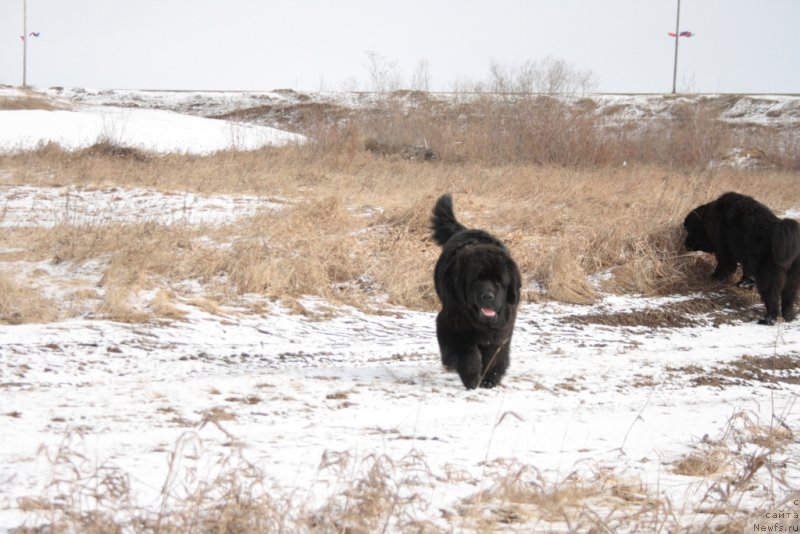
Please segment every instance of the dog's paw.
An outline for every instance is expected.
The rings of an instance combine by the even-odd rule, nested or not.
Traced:
[[[766,317],[759,320],[758,319],[758,324],[770,326],[775,324],[775,319],[774,319]]]
[[[494,380],[490,379],[485,379],[480,383],[480,387],[483,388],[489,389],[494,388],[497,384]]]
[[[477,374],[465,374],[461,375],[462,382],[465,388],[469,390],[477,388],[480,382],[480,375],[476,373]]]

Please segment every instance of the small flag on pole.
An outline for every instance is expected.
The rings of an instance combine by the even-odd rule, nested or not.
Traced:
[[[681,37],[691,37],[695,34],[689,31],[683,31],[678,34],[677,35]],[[676,33],[672,32],[670,32],[667,34],[671,37],[676,37]]]
[[[31,32],[27,35],[33,37],[38,37],[40,36],[40,32]],[[22,41],[24,41],[26,40],[26,36],[25,35],[21,35],[19,36]]]

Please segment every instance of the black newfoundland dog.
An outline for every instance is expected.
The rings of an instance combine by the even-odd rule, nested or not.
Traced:
[[[433,210],[431,230],[433,239],[443,248],[434,271],[435,289],[443,307],[437,317],[437,335],[442,361],[446,369],[457,371],[465,387],[470,390],[479,387],[490,388],[499,384],[509,364],[510,343],[520,297],[521,281],[520,273],[508,250],[501,241],[483,230],[466,228],[455,219],[451,195],[445,194],[438,199]]]
[[[779,311],[786,322],[795,318],[794,306],[800,284],[800,223],[791,219],[779,219],[768,208],[751,197],[728,191],[712,202],[697,207],[687,215],[683,223],[687,233],[684,246],[691,251],[702,251],[715,254],[717,265],[711,276],[716,280],[724,280],[736,270],[738,264],[742,264],[743,278],[737,283],[741,287],[751,287],[755,285],[766,308],[766,313],[760,324],[775,324]]]

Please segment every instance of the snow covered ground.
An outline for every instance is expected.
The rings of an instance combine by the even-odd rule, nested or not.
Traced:
[[[513,364],[502,388],[465,392],[456,376],[441,371],[436,348],[433,314],[402,310],[378,317],[343,308],[337,318],[321,321],[291,314],[274,304],[262,315],[210,315],[186,305],[187,319],[163,325],[130,325],[79,319],[50,324],[1,326],[0,429],[4,442],[0,455],[0,526],[12,527],[25,517],[16,510],[19,497],[41,495],[54,467],[40,446],[54,452],[70,430],[81,433],[78,449],[94,465],[115,465],[131,475],[135,498],[147,505],[156,506],[174,446],[187,431],[198,433],[203,455],[214,462],[228,456],[231,438],[243,443],[243,455],[272,476],[279,487],[319,492],[321,462],[326,453],[347,452],[360,458],[375,453],[397,458],[420,451],[435,474],[459,468],[479,479],[487,461],[510,458],[534,466],[555,483],[578,469],[605,470],[640,480],[693,516],[709,485],[708,479],[674,474],[674,464],[707,439],[721,439],[737,413],[766,428],[786,424],[797,432],[799,369],[771,372],[769,358],[800,354],[800,333],[794,327],[762,327],[752,323],[678,328],[616,327],[576,323],[571,317],[660,306],[664,302],[633,298],[609,298],[593,308],[531,303],[523,307],[513,343]],[[764,374],[777,379],[727,379],[715,370],[745,357],[765,359]],[[782,473],[798,483],[800,448],[795,440],[776,463]],[[429,489],[446,500],[438,505],[451,508],[477,488],[443,484]],[[211,426],[201,427],[211,414],[220,414],[226,434]],[[753,503],[762,503],[768,486],[752,487]],[[194,449],[182,460],[190,463]]]
[[[257,92],[149,91],[77,89],[73,88],[57,88],[43,91],[50,97],[91,106],[118,106],[168,110],[200,116],[210,116],[228,113],[236,110],[269,105],[279,106],[289,104],[313,102],[353,107],[373,105],[378,98],[374,93],[299,93],[289,90]],[[734,124],[756,124],[790,128],[800,125],[800,98],[796,95],[714,95],[692,94],[673,95],[653,94],[588,94],[563,98],[577,101],[590,100],[595,103],[597,114],[625,121],[639,121],[668,116],[677,107],[717,101],[722,121]],[[469,93],[429,93],[427,97],[444,101],[456,98],[462,99],[471,97]],[[402,97],[403,92],[397,92],[398,97]],[[409,98],[413,101],[415,95],[411,94]]]
[[[117,187],[87,188],[72,186],[49,187],[21,186],[8,186],[0,184],[0,199],[2,206],[0,213],[0,227],[51,227],[58,224],[72,224],[93,225],[119,223],[152,222],[162,224],[182,223],[192,225],[221,223],[229,221],[233,212],[239,217],[253,216],[259,209],[277,209],[283,206],[283,202],[251,196],[218,195],[211,197],[189,192],[168,194],[144,188],[122,189]]]
[[[227,149],[250,150],[269,145],[303,141],[302,136],[268,127],[224,120],[213,120],[168,110],[100,105],[86,105],[63,101],[70,109],[38,110],[0,110],[0,151],[29,150],[50,142],[57,143],[67,150],[82,148],[104,141],[123,146],[138,148],[159,153],[174,152],[192,154],[205,154]],[[0,90],[0,96],[21,97],[22,93],[13,89]]]
[[[187,315],[181,320],[132,325],[82,317],[48,324],[0,325],[0,531],[38,522],[36,514],[22,511],[27,498],[54,497],[54,481],[80,483],[78,473],[113,466],[130,476],[131,496],[139,506],[158,510],[163,486],[192,477],[209,476],[235,450],[269,477],[278,489],[317,503],[338,489],[329,467],[331,455],[343,454],[361,461],[379,454],[399,462],[413,454],[423,458],[430,476],[413,489],[430,505],[419,507],[416,514],[444,530],[452,528],[461,500],[493,483],[489,473],[507,459],[533,468],[554,486],[575,475],[605,473],[640,484],[641,498],[669,499],[674,516],[683,524],[702,524],[719,501],[709,489],[728,481],[764,448],[763,434],[790,429],[791,435],[739,493],[742,509],[764,509],[800,485],[800,331],[795,323],[764,327],[748,321],[694,315],[669,327],[613,325],[602,318],[615,315],[633,318],[712,295],[686,295],[660,299],[610,295],[591,307],[532,301],[522,306],[512,344],[512,365],[502,385],[492,390],[465,391],[456,375],[443,372],[438,359],[433,313],[396,308],[376,315],[340,306],[332,318],[320,319],[297,314],[266,300],[261,314],[230,306],[213,315],[182,299],[176,304]],[[113,213],[123,217],[195,224],[233,220],[263,206],[280,207],[280,203],[250,197],[171,195],[143,189],[93,190],[3,185],[0,178],[0,226],[49,226],[66,216],[80,222]],[[98,107],[77,111],[0,112],[0,146],[21,147],[34,132],[78,145],[92,139],[84,121],[101,124],[104,111],[90,120]],[[207,130],[203,142],[194,136],[209,119],[143,110],[126,110],[125,133],[139,131],[139,119],[163,125],[163,136],[143,135],[157,151],[208,149],[231,141],[227,125]],[[681,473],[677,462],[712,445],[727,451],[723,468],[705,475]],[[566,527],[558,519],[507,524],[509,531]],[[305,303],[309,308],[328,305],[310,297]],[[408,473],[388,474],[400,486]],[[66,450],[72,464],[55,455]],[[78,114],[82,119],[64,119],[64,113]],[[292,139],[279,133],[270,139]]]

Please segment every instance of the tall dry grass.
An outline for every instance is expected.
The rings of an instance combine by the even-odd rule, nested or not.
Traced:
[[[81,263],[94,260],[104,264],[97,313],[118,320],[139,321],[158,316],[180,317],[179,303],[188,297],[176,286],[188,279],[201,282],[211,307],[236,302],[241,295],[254,293],[291,302],[307,294],[367,306],[386,297],[389,303],[428,310],[435,307],[431,270],[439,250],[429,238],[429,212],[436,198],[445,191],[454,193],[456,213],[465,225],[489,230],[508,243],[525,277],[526,298],[591,303],[600,292],[661,294],[685,291],[706,285],[708,263],[681,250],[683,216],[694,207],[729,189],[751,194],[777,211],[793,207],[800,190],[791,155],[784,156],[786,171],[775,166],[758,170],[737,170],[708,164],[745,135],[721,126],[708,106],[675,105],[672,119],[651,120],[633,128],[606,125],[589,98],[573,101],[537,95],[464,95],[445,104],[422,92],[399,92],[362,111],[332,117],[319,109],[304,122],[309,144],[245,152],[233,150],[206,156],[176,155],[159,156],[105,142],[71,153],[51,144],[34,151],[0,156],[4,183],[54,187],[141,187],[168,192],[254,195],[284,204],[283,210],[268,210],[216,227],[156,224],[68,224],[32,230],[9,228],[0,235],[0,246],[24,251],[16,259]],[[436,152],[435,162],[405,161],[400,154],[376,155],[363,149],[367,139],[376,139],[385,146],[427,145]],[[58,314],[30,312],[29,297],[8,295],[0,320],[41,320]],[[792,152],[784,137],[759,128],[751,140],[764,144],[771,138],[774,151]],[[139,303],[142,292],[159,295],[158,302]]]
[[[0,110],[43,110],[50,111],[58,109],[64,109],[68,107],[65,103],[57,103],[44,95],[38,94],[33,91],[26,91],[16,96],[0,96]]]
[[[423,146],[432,150],[441,161],[482,163],[496,165],[527,163],[544,165],[585,166],[630,163],[662,166],[670,169],[695,170],[706,168],[712,161],[724,158],[736,147],[756,147],[763,155],[763,162],[772,168],[797,170],[800,139],[790,129],[777,126],[733,125],[722,121],[721,114],[736,101],[722,97],[685,102],[665,95],[661,113],[635,122],[625,118],[625,105],[600,107],[590,96],[566,96],[562,94],[506,93],[489,93],[480,91],[451,94],[447,100],[419,91],[399,91],[382,95],[360,112],[343,116],[340,111],[319,114],[299,127],[309,136],[315,156],[337,154],[350,159],[364,145],[381,147],[381,152],[399,152],[405,146]]]
[[[21,324],[30,322],[49,321],[57,318],[54,308],[53,302],[40,291],[28,284],[19,282],[13,274],[5,272],[0,272],[0,323],[15,324]]]
[[[687,503],[675,503],[674,481],[670,490],[649,486],[633,475],[587,462],[560,476],[540,471],[535,466],[509,458],[483,463],[479,474],[450,465],[432,467],[424,453],[414,449],[399,457],[376,453],[360,455],[350,451],[327,451],[321,456],[316,479],[303,488],[280,487],[266,470],[247,459],[247,449],[223,425],[222,419],[209,415],[195,428],[181,435],[169,452],[163,480],[149,481],[161,487],[155,500],[145,506],[138,498],[128,473],[111,462],[86,454],[82,435],[76,431],[67,432],[59,445],[38,451],[48,469],[41,492],[18,500],[26,521],[15,533],[48,532],[134,532],[167,534],[188,532],[265,533],[283,532],[320,533],[406,532],[410,533],[467,532],[731,532],[744,530],[756,495],[760,503],[778,502],[794,485],[782,473],[797,462],[783,449],[795,436],[774,422],[764,423],[754,414],[734,412],[719,436],[705,436],[690,454],[673,462],[673,470],[685,483]],[[218,456],[210,452],[206,426],[215,426],[225,438],[228,454]]]
[[[708,263],[681,250],[681,220],[693,207],[725,191],[734,190],[753,195],[778,211],[791,207],[800,194],[796,175],[790,172],[711,170],[677,172],[668,168],[644,165],[571,167],[523,164],[420,163],[359,153],[349,162],[336,158],[321,160],[303,158],[304,148],[289,148],[248,153],[230,152],[202,158],[189,157],[137,158],[101,153],[67,154],[48,148],[41,152],[5,157],[1,163],[15,182],[54,186],[60,185],[141,187],[205,193],[246,193],[283,202],[283,209],[268,210],[215,227],[157,224],[62,224],[53,228],[7,229],[0,238],[0,245],[25,251],[14,256],[32,261],[67,261],[78,265],[94,259],[103,263],[100,315],[119,320],[139,321],[159,315],[150,306],[143,309],[132,304],[139,292],[161,289],[176,302],[182,296],[176,285],[187,279],[199,280],[217,304],[233,303],[243,294],[254,293],[289,301],[310,294],[366,307],[385,296],[393,304],[428,310],[435,306],[431,271],[439,250],[429,238],[429,215],[436,198],[445,191],[454,193],[456,214],[465,225],[487,229],[507,242],[524,275],[527,298],[589,303],[601,292],[666,294],[704,286]],[[8,303],[3,317],[21,313]],[[173,306],[160,307],[179,315]]]

